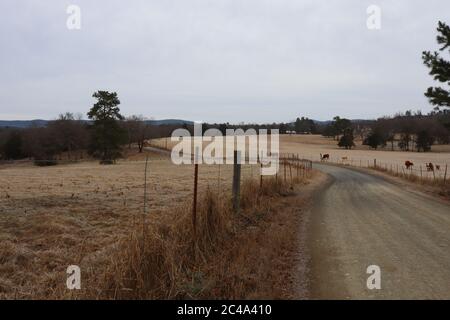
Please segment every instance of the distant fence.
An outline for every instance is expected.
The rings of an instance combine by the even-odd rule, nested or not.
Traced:
[[[432,168],[420,164],[420,165],[415,164],[407,168],[405,164],[391,163],[374,158],[373,160],[363,159],[358,159],[347,157],[335,158],[331,158],[320,161],[324,163],[332,163],[341,165],[373,169],[386,172],[398,176],[409,177],[414,176],[421,180],[442,180],[443,184],[447,182],[448,176],[448,164],[433,164]]]
[[[193,169],[192,180],[188,178],[181,181],[192,187],[192,217],[195,229],[199,185],[207,183],[208,188],[217,188],[217,193],[231,192],[234,211],[239,212],[240,188],[243,180],[251,180],[259,185],[259,192],[263,192],[275,182],[285,185],[289,188],[301,180],[311,176],[312,166],[312,160],[303,159],[297,154],[269,154],[269,164],[261,163],[260,158],[251,158],[245,154],[242,163],[238,162],[238,151],[234,151],[234,160],[232,164],[209,164],[185,166],[187,171]],[[54,175],[51,181],[40,173],[35,177],[27,177],[28,181],[32,179],[46,181],[48,189],[37,183],[40,189],[48,191],[51,187],[55,189],[64,189],[69,186],[66,193],[61,193],[61,197],[68,201],[78,201],[84,197],[91,198],[87,195],[97,195],[96,205],[103,206],[102,199],[111,204],[111,192],[121,201],[120,208],[126,210],[137,210],[145,214],[149,213],[151,204],[149,194],[149,185],[154,169],[153,165],[158,165],[158,160],[169,161],[170,152],[164,148],[160,148],[155,151],[153,147],[145,147],[144,157],[134,160],[119,160],[118,164],[122,166],[137,166],[142,175],[137,179],[131,180],[121,184],[108,183],[108,187],[100,187],[101,180],[96,180],[95,174],[89,174],[92,180],[86,181],[86,185],[93,186],[86,191],[74,191],[75,179],[70,176],[62,176],[66,171],[58,168],[50,169]],[[0,165],[4,164],[13,166],[30,165],[40,162],[49,162],[55,160],[40,160],[27,159],[14,161],[0,161]],[[98,161],[88,158],[81,160],[57,160],[55,164],[71,164],[89,167]],[[262,176],[263,168],[274,165],[278,166],[278,171],[272,176]],[[122,167],[121,171],[126,175],[127,167]],[[132,196],[125,194],[132,189]],[[10,194],[6,193],[5,197],[10,198]],[[61,180],[53,181],[59,178],[61,172]],[[205,171],[208,175],[201,176]],[[42,171],[44,175],[47,171]],[[154,157],[155,153],[158,158]]]

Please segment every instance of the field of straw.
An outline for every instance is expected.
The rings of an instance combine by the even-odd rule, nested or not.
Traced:
[[[265,181],[263,190],[259,190],[259,166],[244,165],[242,169],[243,180],[242,193],[243,214],[237,217],[230,213],[229,196],[231,187],[232,165],[199,165],[199,215],[197,239],[193,242],[191,214],[194,167],[190,165],[177,166],[159,154],[150,154],[147,182],[147,211],[143,214],[145,155],[135,154],[115,165],[105,166],[92,161],[48,167],[36,167],[31,164],[5,165],[0,167],[0,298],[113,298],[248,297],[250,291],[259,292],[254,287],[258,279],[239,279],[245,271],[231,270],[233,259],[245,259],[245,250],[260,250],[250,242],[238,250],[228,247],[225,239],[234,239],[240,230],[257,226],[272,208],[267,198],[286,195],[288,186],[269,180]],[[66,267],[73,264],[79,265],[82,271],[82,291],[76,292],[66,290]],[[235,274],[236,278],[221,282],[228,275]],[[229,252],[227,257],[218,252],[218,248]],[[248,282],[253,284],[249,287],[243,286]]]
[[[49,167],[36,167],[30,163],[0,164],[0,295],[0,299],[9,298],[99,298],[104,299],[133,298],[285,298],[283,285],[287,283],[283,274],[289,264],[285,260],[296,241],[298,215],[295,210],[303,206],[295,203],[295,187],[290,182],[283,184],[281,174],[278,180],[265,178],[262,190],[259,185],[259,165],[242,165],[242,212],[238,215],[232,213],[230,197],[232,180],[232,165],[199,165],[199,178],[198,225],[194,236],[191,213],[194,169],[192,165],[173,165],[168,157],[156,152],[141,154],[129,152],[127,158],[114,165],[104,166],[92,160]],[[316,136],[281,136],[280,151],[317,161],[320,153],[330,153],[331,161],[343,163],[343,156],[351,165],[371,165],[376,158],[379,170],[401,166],[405,160],[413,161],[417,166],[428,161],[443,166],[450,158],[448,152],[417,153],[409,152],[371,151],[359,146],[354,150],[339,150],[334,140]],[[82,291],[68,291],[66,287],[66,267],[75,264],[82,269]],[[144,215],[144,172],[146,155],[149,155],[147,182],[147,209]],[[161,148],[171,148],[172,142],[161,139],[151,143]],[[295,183],[305,184],[309,179],[301,179]],[[285,209],[291,204],[292,211]]]
[[[360,167],[370,167],[374,165],[375,158],[377,166],[387,171],[398,171],[398,175],[402,175],[405,161],[410,161],[414,163],[414,167],[406,173],[429,179],[443,179],[445,172],[445,167],[448,167],[447,178],[450,178],[450,145],[438,145],[432,146],[432,152],[414,152],[390,151],[389,144],[385,149],[373,150],[367,146],[363,146],[360,139],[355,139],[356,147],[351,150],[346,150],[338,147],[336,140],[318,135],[280,135],[280,153],[286,153],[299,154],[300,158],[308,159],[314,161],[320,161],[320,154],[330,154],[329,162],[355,166]],[[152,140],[152,145],[162,148],[171,148],[178,142],[172,142],[170,138]],[[430,162],[440,166],[440,170],[435,170],[434,174],[426,169],[426,164]],[[246,140],[247,144],[248,151],[248,140]]]
[[[432,163],[435,165],[440,165],[440,170],[435,172],[436,177],[443,177],[446,165],[450,166],[450,146],[433,146],[433,152],[412,152],[390,151],[389,148],[380,150],[371,150],[366,146],[362,146],[360,141],[356,141],[356,148],[351,150],[340,149],[337,145],[337,142],[331,138],[326,138],[321,136],[309,135],[286,135],[281,137],[281,152],[287,152],[300,153],[302,157],[315,161],[320,161],[320,154],[329,154],[331,163],[332,162],[365,167],[373,165],[375,159],[378,166],[388,169],[392,168],[393,170],[399,167],[399,173],[404,165],[405,161],[409,160],[414,163],[414,167],[413,174],[420,175],[420,167],[422,167],[422,174],[432,179],[432,172],[426,172],[426,163]]]

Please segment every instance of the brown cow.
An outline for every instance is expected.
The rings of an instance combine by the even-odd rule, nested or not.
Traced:
[[[409,169],[413,167],[415,165],[410,161],[409,160],[405,161],[406,170],[407,169]]]
[[[323,154],[325,155],[320,154],[321,161],[329,160],[330,156],[329,154]]]

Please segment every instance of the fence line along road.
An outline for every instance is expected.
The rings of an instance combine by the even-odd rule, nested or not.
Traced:
[[[441,180],[446,183],[448,176],[448,164],[433,164],[433,169],[431,169],[425,165],[419,164],[415,164],[407,169],[404,163],[400,164],[397,162],[383,162],[375,158],[372,160],[353,158],[343,158],[331,157],[327,160],[320,160],[316,162],[331,163],[340,165],[349,166],[379,170],[388,172],[388,173],[400,176],[415,176],[422,180]]]

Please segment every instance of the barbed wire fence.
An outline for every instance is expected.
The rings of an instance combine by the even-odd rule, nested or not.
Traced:
[[[425,182],[430,181],[441,182],[446,185],[448,178],[448,164],[444,163],[436,164],[437,163],[427,164],[414,164],[408,166],[404,163],[384,161],[376,158],[370,159],[365,158],[341,157],[331,157],[325,160],[318,159],[317,162],[326,163],[331,163],[346,166],[373,169],[380,171],[383,171],[392,175],[411,179],[413,177]]]
[[[262,163],[260,155],[254,158],[254,154],[246,153],[236,171],[236,161],[231,164],[224,158],[222,163],[213,163],[218,159],[202,156],[203,164],[200,168],[193,162],[195,170],[193,180],[193,212],[196,212],[197,189],[200,181],[208,186],[213,186],[217,183],[217,190],[218,194],[231,191],[235,199],[239,197],[237,185],[241,186],[242,180],[254,180],[259,182],[259,187],[262,189],[264,182],[272,177],[262,175],[263,168],[269,166],[276,166],[278,171],[274,174],[274,178],[292,186],[299,179],[311,177],[312,161],[300,158],[298,154],[269,154],[269,163]],[[110,202],[107,198],[111,196],[112,191],[115,195],[119,193],[126,198],[123,202],[136,208],[140,207],[144,216],[149,214],[152,206],[149,200],[149,186],[155,182],[155,177],[151,177],[154,165],[158,166],[157,161],[170,159],[171,151],[170,146],[163,142],[155,152],[153,145],[144,148],[143,158],[140,157],[117,161],[126,174],[126,166],[142,166],[142,179],[133,179],[121,185],[114,185],[114,181],[109,181],[102,186],[103,180],[99,177],[96,182],[87,181],[85,185],[86,189],[73,191],[72,184],[66,193],[65,186],[74,183],[70,175],[64,177],[63,173],[67,172],[64,165],[78,164],[77,169],[86,164],[86,168],[93,169],[92,164],[98,162],[89,158],[56,160],[56,172],[61,169],[61,179],[56,186],[54,179],[58,179],[58,173],[48,179],[52,189],[47,188],[48,192],[53,192],[58,189],[63,192],[56,191],[64,197],[67,192],[71,199],[97,194],[99,195],[99,210],[103,205],[101,199],[101,193],[105,196],[105,201]],[[12,161],[0,161],[0,165],[5,164],[14,165],[18,164],[35,165],[41,161],[45,163],[55,160],[53,159],[44,160],[25,159]],[[47,171],[42,171],[42,175],[27,177],[28,181],[42,185],[40,179],[46,179]],[[125,193],[141,193],[137,190],[142,190],[143,196],[139,205],[139,197],[132,196],[132,201]],[[233,168],[233,175],[230,174],[230,168]],[[157,176],[156,181],[164,178]],[[206,171],[203,166],[210,166]],[[217,177],[212,173],[217,170]],[[136,172],[136,167],[130,169]],[[190,155],[193,161],[194,155]],[[203,171],[203,175],[198,176]]]

